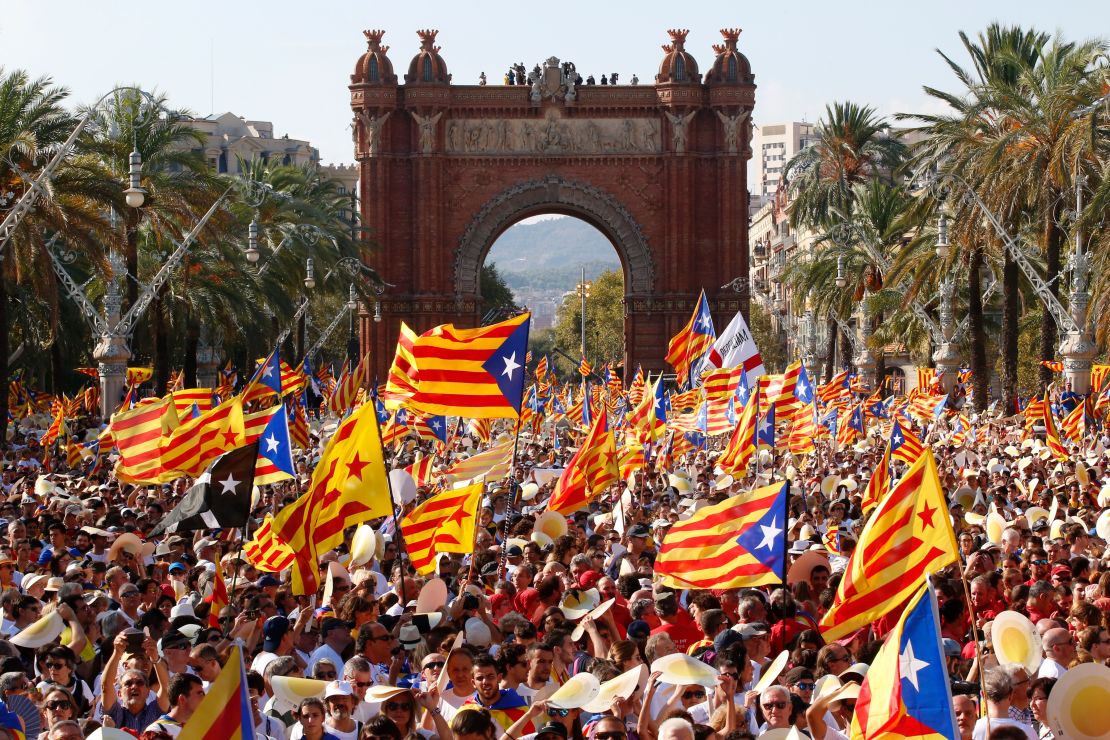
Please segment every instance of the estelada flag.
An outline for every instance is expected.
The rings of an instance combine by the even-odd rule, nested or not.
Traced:
[[[716,334],[709,306],[704,290],[702,290],[692,315],[687,324],[670,340],[665,360],[676,369],[676,381],[681,388],[687,386],[692,368],[715,342]]]
[[[242,656],[238,646],[234,646],[218,677],[210,686],[204,698],[179,733],[178,740],[207,740],[211,738],[222,738],[228,740],[251,740],[255,737],[253,717]]]
[[[961,737],[955,719],[935,597],[931,588],[922,582],[910,600],[896,626],[887,637],[873,660],[860,689],[851,726],[851,740],[869,740],[881,738],[888,740],[947,740]]]
[[[941,488],[932,451],[927,449],[895,487],[881,500],[862,531],[857,545],[849,561],[832,605],[821,621],[820,628],[826,641],[836,640],[878,619],[905,602],[915,591],[926,576],[956,561],[958,551],[945,497]]]
[[[586,507],[591,497],[599,494],[620,478],[613,432],[609,431],[605,414],[598,414],[581,446],[568,462],[555,487],[547,506],[547,510],[566,515]]]
[[[1046,446],[1057,460],[1062,462],[1070,459],[1070,456],[1066,448],[1062,444],[1051,409],[1051,405],[1046,393],[1041,406],[1041,413],[1042,419],[1045,429],[1045,442]]]
[[[508,320],[476,329],[460,329],[450,324],[438,326],[416,338],[411,352],[417,368],[416,389],[406,404],[409,408],[431,415],[448,415],[472,418],[518,418],[523,398],[525,375],[524,365],[531,314],[525,313]]]
[[[484,490],[484,483],[480,480],[470,485],[438,494],[421,504],[402,520],[400,527],[412,565],[421,575],[435,571],[435,556],[440,553],[469,553],[473,551],[475,531],[475,520]]]
[[[775,483],[698,510],[689,518],[673,525],[665,536],[655,563],[655,573],[662,576],[662,582],[670,587],[701,589],[753,587],[780,583],[784,570],[788,483]]]

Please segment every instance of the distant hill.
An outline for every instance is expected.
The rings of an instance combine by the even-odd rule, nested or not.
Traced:
[[[603,271],[620,268],[620,261],[613,246],[603,234],[585,222],[572,217],[559,217],[528,223],[517,224],[506,231],[495,243],[486,258],[486,263],[494,263],[512,289],[545,289],[561,291],[571,290],[580,278],[582,266],[586,268],[587,279],[592,279]]]

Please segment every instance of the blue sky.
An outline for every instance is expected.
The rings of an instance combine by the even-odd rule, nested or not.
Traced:
[[[365,50],[362,28],[384,28],[395,70],[402,75],[418,46],[416,28],[438,28],[442,53],[457,83],[475,83],[482,70],[497,84],[510,63],[522,61],[528,66],[551,55],[575,62],[582,75],[619,72],[625,81],[635,72],[644,84],[654,77],[670,27],[690,28],[687,47],[706,70],[721,27],[741,27],[740,48],[751,61],[757,84],[756,124],[798,119],[817,120],[828,100],[851,99],[872,104],[882,113],[937,110],[921,91],[923,83],[952,90],[955,80],[933,49],[940,47],[963,61],[957,31],[977,32],[992,20],[1033,26],[1074,39],[1110,32],[1110,3],[949,0],[916,3],[836,2],[760,3],[624,2],[436,2],[380,3],[321,0],[308,4],[288,1],[187,3],[158,0],[143,4],[113,0],[0,0],[0,65],[50,77],[72,90],[74,101],[90,102],[116,84],[135,83],[169,93],[172,104],[201,115],[228,110],[248,118],[274,121],[276,133],[311,140],[327,163],[352,161],[347,83],[357,57]]]

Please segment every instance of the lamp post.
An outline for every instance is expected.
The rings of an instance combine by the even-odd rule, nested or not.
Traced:
[[[576,286],[576,291],[580,299],[580,308],[581,350],[581,358],[586,358],[586,301],[590,294],[591,284],[586,281],[585,268],[581,268],[581,280]]]
[[[1070,316],[1075,327],[1065,332],[1060,347],[1060,352],[1064,359],[1064,375],[1073,392],[1084,396],[1090,393],[1092,362],[1098,351],[1097,347],[1091,339],[1088,327],[1088,308],[1090,300],[1088,285],[1090,269],[1090,260],[1083,245],[1081,231],[1077,223],[1083,209],[1083,188],[1086,182],[1085,176],[1080,171],[1076,178],[1076,223],[1074,249],[1069,267],[1071,274],[1069,298]]]
[[[355,329],[356,325],[356,318],[359,307],[359,303],[353,282],[349,287],[347,306],[349,314],[347,353],[349,367],[354,368],[357,364],[359,352],[359,344]],[[380,322],[380,311],[377,315]]]

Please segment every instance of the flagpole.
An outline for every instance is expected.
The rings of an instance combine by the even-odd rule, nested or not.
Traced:
[[[960,578],[971,619],[971,631],[974,647],[974,660],[980,689],[979,693],[981,706],[986,706],[986,697],[983,679],[984,673],[980,644],[977,633],[977,617],[974,604],[971,598],[967,581],[961,569]],[[990,732],[988,719],[988,734]]]
[[[405,584],[406,574],[404,565],[406,552],[405,543],[401,526],[401,520],[399,516],[397,502],[393,491],[391,478],[387,470],[386,481],[392,513],[397,534],[398,560],[402,567],[400,583],[400,593],[402,606],[408,603]],[[386,455],[385,447],[382,436],[380,422],[375,407],[373,416],[382,456],[383,468]],[[368,399],[368,403],[374,403],[374,399]]]
[[[478,523],[478,511],[474,512],[474,533],[472,539],[472,547],[470,563],[467,577],[467,581],[472,580],[474,573],[474,568],[476,557],[477,540],[479,532],[481,528]],[[481,479],[481,485],[483,493],[485,492],[486,478],[484,474]],[[480,511],[481,507],[481,497],[479,497],[477,507]]]
[[[789,566],[788,561],[787,532],[784,531],[782,540],[783,554],[783,563],[781,577],[781,581],[784,587],[787,585],[787,573]],[[785,483],[785,498],[784,507],[785,511],[784,530],[789,519],[790,505],[789,507],[790,498],[791,484],[788,478]]]

